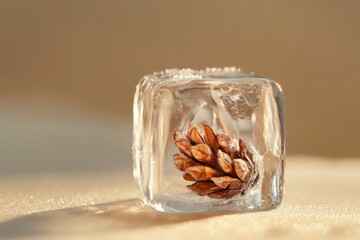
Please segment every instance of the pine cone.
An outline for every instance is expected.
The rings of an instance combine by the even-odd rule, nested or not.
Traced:
[[[179,170],[185,172],[182,177],[186,180],[196,182],[187,187],[199,195],[204,196],[206,195],[212,198],[229,198],[239,194],[243,194],[254,185],[259,177],[257,162],[253,161],[253,152],[243,140],[239,138],[238,148],[231,145],[230,138],[223,134],[215,134],[209,125],[203,124],[204,133],[203,137],[195,126],[189,125],[184,137],[180,131],[175,131],[174,136],[175,145],[178,147],[181,153],[176,153],[173,157],[175,165]]]

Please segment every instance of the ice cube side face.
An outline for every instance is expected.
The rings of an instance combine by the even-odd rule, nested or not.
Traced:
[[[159,211],[166,212],[196,212],[219,211],[238,211],[243,212],[269,210],[277,207],[281,202],[283,194],[284,182],[285,149],[284,140],[284,108],[282,91],[279,85],[271,80],[245,74],[236,69],[212,69],[203,71],[185,70],[170,70],[143,77],[137,86],[134,100],[133,161],[134,176],[141,193],[143,201],[148,205]],[[180,150],[174,145],[173,134],[175,130],[184,131],[190,123],[200,128],[202,124],[209,124],[216,133],[224,133],[232,139],[241,138],[254,147],[259,168],[260,177],[256,184],[244,195],[240,194],[228,199],[215,199],[204,196],[200,196],[185,187],[193,183],[183,180],[182,173],[175,167],[172,156]]]

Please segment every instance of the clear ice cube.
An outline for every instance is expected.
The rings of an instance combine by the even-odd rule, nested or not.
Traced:
[[[166,212],[240,211],[256,211],[274,209],[281,203],[284,185],[284,163],[285,159],[284,144],[284,113],[283,96],[281,88],[278,84],[271,80],[247,74],[236,68],[212,68],[200,71],[187,69],[181,70],[173,69],[143,77],[137,86],[134,101],[134,128],[133,147],[134,175],[143,199],[145,203],[159,211]],[[184,180],[181,173],[175,166],[173,159],[173,154],[180,152],[174,143],[173,135],[176,130],[185,131],[190,124],[201,129],[201,124],[208,124],[215,132],[227,135],[234,141],[240,138],[247,142],[252,149],[259,169],[259,178],[254,186],[245,193],[228,198],[217,199],[198,195],[186,187],[190,183]]]

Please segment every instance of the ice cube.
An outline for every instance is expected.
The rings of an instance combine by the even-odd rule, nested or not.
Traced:
[[[271,80],[247,74],[235,68],[213,68],[200,71],[187,69],[179,70],[174,69],[145,76],[139,83],[136,90],[134,104],[134,131],[133,146],[134,174],[145,203],[159,211],[168,212],[240,211],[255,211],[272,209],[279,205],[282,198],[284,179],[284,112],[282,91],[278,84]]]

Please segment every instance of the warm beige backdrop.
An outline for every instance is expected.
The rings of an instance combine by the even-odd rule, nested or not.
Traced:
[[[0,103],[2,139],[2,160],[8,159],[6,166],[16,169],[15,160],[20,162],[32,156],[35,160],[42,157],[46,160],[65,153],[65,159],[86,158],[86,154],[78,156],[79,151],[95,151],[99,144],[99,135],[104,137],[103,146],[112,144],[111,149],[102,148],[97,159],[112,151],[117,153],[106,157],[112,159],[126,151],[126,161],[130,162],[132,100],[136,83],[142,75],[167,68],[179,67],[204,68],[208,66],[237,66],[278,81],[284,88],[286,100],[287,153],[292,154],[312,154],[339,157],[360,156],[359,138],[360,128],[359,94],[360,40],[360,1],[352,1],[215,1],[211,0],[193,1],[124,1],[2,1],[0,4]],[[82,139],[88,139],[96,127],[90,124],[87,129],[81,121],[76,125],[72,124],[82,117],[109,126],[106,121],[111,121],[116,131],[109,130],[108,136],[100,129],[93,142],[84,144]],[[79,134],[75,135],[73,129],[79,129],[78,125],[84,128]],[[122,140],[124,149],[116,148]],[[43,119],[52,119],[50,125]],[[63,167],[57,163],[54,168]],[[53,152],[60,146],[60,150]]]

